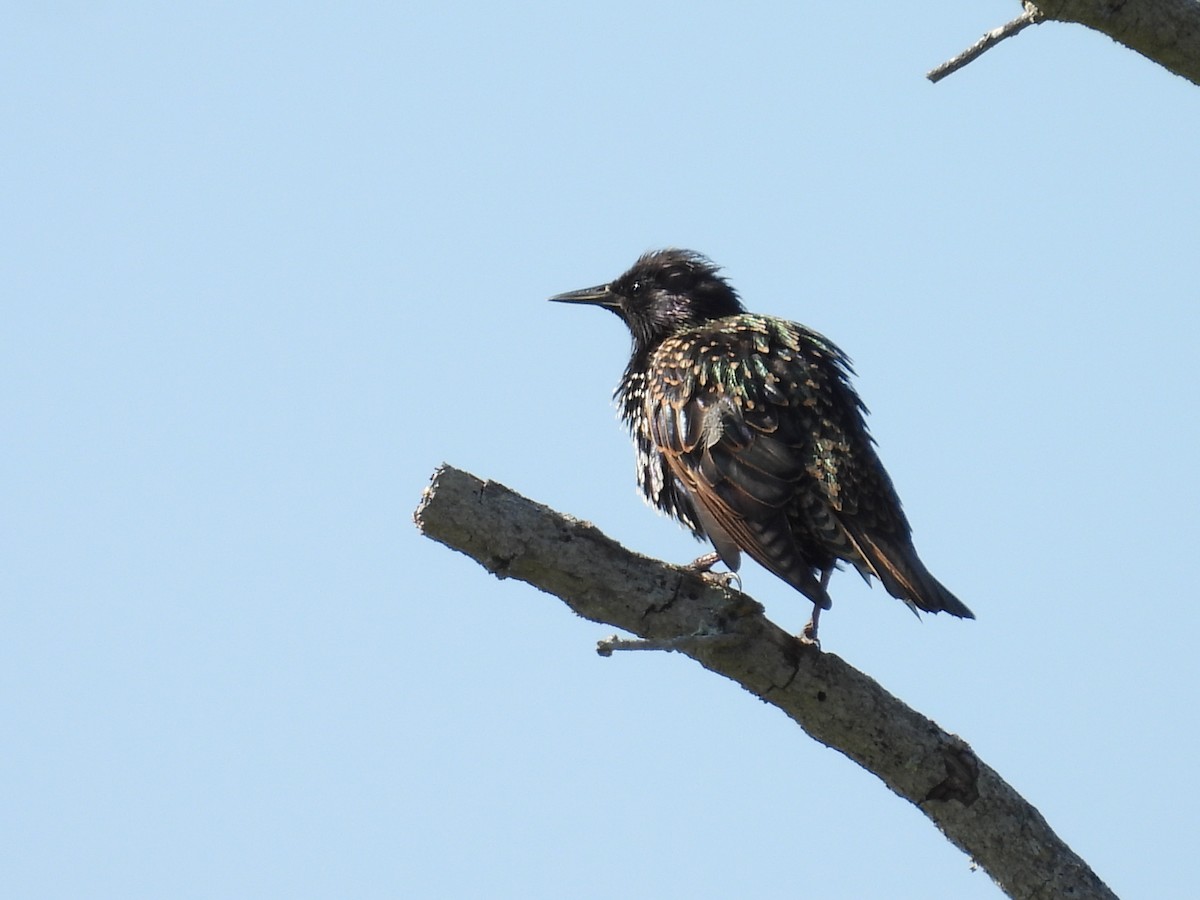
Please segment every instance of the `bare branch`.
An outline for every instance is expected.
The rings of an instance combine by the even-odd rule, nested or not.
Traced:
[[[581,616],[626,630],[651,643],[643,648],[668,649],[683,653],[783,711],[816,740],[839,751],[881,779],[892,791],[916,805],[949,839],[982,867],[1013,898],[1111,898],[1115,896],[1078,856],[1057,837],[1039,813],[975,755],[969,746],[884,690],[878,683],[837,657],[786,633],[764,617],[762,607],[750,597],[686,568],[668,565],[630,552],[591,526],[524,498],[505,487],[444,465],[435,472],[413,519],[426,536],[471,556],[499,578],[518,578],[558,597]],[[597,648],[604,656],[640,643],[611,637]]]
[[[1111,0],[1039,0],[1035,3],[1025,0],[1023,14],[1006,25],[987,34],[970,49],[928,73],[926,77],[935,82],[964,66],[1001,40],[1017,33],[1028,25],[1045,21],[1076,23],[1100,32],[1193,83],[1200,84],[1200,3],[1195,0],[1139,0],[1135,2],[1115,2]]]
[[[1028,26],[1041,21],[1043,15],[1033,5],[1026,5],[1024,13],[1006,24],[984,34],[982,38],[969,48],[951,59],[928,72],[926,76],[931,82],[935,83],[966,65],[1000,42],[1017,34]]]

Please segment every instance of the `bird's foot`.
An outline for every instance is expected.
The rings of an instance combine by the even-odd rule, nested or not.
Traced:
[[[699,557],[686,567],[700,573],[706,573],[711,571],[712,567],[721,561],[720,553],[710,552]]]
[[[812,646],[819,650],[821,647],[821,643],[810,623],[804,627],[799,635],[797,635],[797,640],[802,644]]]
[[[742,582],[739,574],[735,572],[713,572],[709,571],[700,573],[704,579],[727,589],[732,588],[736,589],[740,591],[742,586]]]
[[[802,631],[798,638],[802,643],[814,645],[818,649],[820,649],[820,642],[818,636],[818,626],[821,607],[814,605],[813,615]]]
[[[705,578],[725,588],[735,587],[740,591],[742,584],[740,576],[735,571],[721,572],[713,572],[712,569],[717,563],[722,562],[722,558],[716,551],[700,556],[686,567]]]

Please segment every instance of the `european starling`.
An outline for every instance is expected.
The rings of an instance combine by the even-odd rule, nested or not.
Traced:
[[[635,444],[639,485],[647,501],[714,545],[717,554],[696,561],[701,566],[721,560],[736,572],[742,551],[812,600],[815,612],[804,634],[815,640],[819,613],[832,605],[826,586],[839,561],[850,562],[867,581],[876,576],[888,592],[912,608],[974,619],[972,612],[930,574],[914,550],[910,527],[891,481],[879,459],[864,420],[867,410],[848,380],[853,373],[849,358],[830,340],[801,324],[746,312],[734,290],[711,261],[692,251],[668,249],[644,254],[627,272],[607,284],[557,295],[553,301],[600,305],[618,314],[633,334],[633,352],[614,396]]]

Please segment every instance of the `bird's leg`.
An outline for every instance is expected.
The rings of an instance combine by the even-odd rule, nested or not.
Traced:
[[[818,625],[821,608],[818,604],[814,604],[813,612],[809,621],[805,626],[801,634],[801,639],[806,642],[819,645],[819,641],[817,636],[818,630]]]
[[[818,631],[819,618],[822,608],[819,603],[814,602],[813,615],[801,633],[801,639],[819,646]],[[820,582],[822,592],[826,592],[833,570],[833,566],[822,571]]]
[[[723,560],[720,554],[714,551],[701,556],[689,564],[688,568],[692,569],[699,573],[706,573],[711,571],[712,567]]]
[[[715,573],[711,571],[713,566],[723,561],[723,557],[717,552],[711,552],[700,556],[686,567],[696,572],[702,576],[712,580],[724,587],[729,587],[735,585],[740,591],[741,585],[740,575],[732,571],[725,573]]]

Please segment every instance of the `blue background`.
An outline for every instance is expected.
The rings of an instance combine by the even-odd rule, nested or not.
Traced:
[[[922,75],[1019,11],[1013,3],[913,5],[614,3],[44,4],[9,10],[0,39],[0,271],[5,299],[0,336],[0,592],[0,889],[6,897],[999,897],[999,890],[913,808],[772,710],[678,655],[595,656],[606,629],[419,536],[410,518],[433,467],[445,460],[595,523],[632,549],[682,562],[701,548],[635,497],[632,452],[609,406],[629,338],[610,314],[544,303],[550,294],[610,279],[648,247],[689,246],[719,261],[750,306],[826,332],[855,358],[873,429],[931,569],[977,612],[978,622],[923,618],[848,572],[835,577],[822,642],[975,747],[1121,895],[1178,896],[1194,881],[1196,633],[1197,209],[1200,91],[1106,38],[1076,26],[1033,27],[935,87]],[[782,626],[799,630],[810,605],[763,570],[747,566],[744,585]]]

